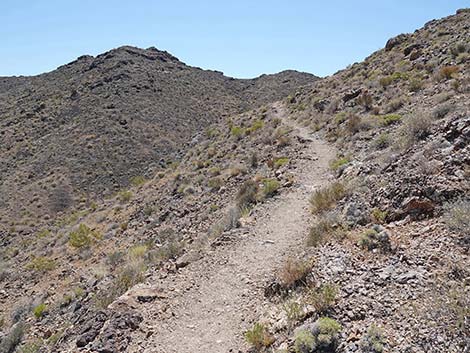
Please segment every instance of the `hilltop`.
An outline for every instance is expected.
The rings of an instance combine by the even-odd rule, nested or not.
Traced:
[[[133,178],[148,178],[180,159],[197,136],[203,134],[207,127],[234,114],[252,109],[295,92],[298,87],[314,81],[316,77],[309,74],[289,71],[242,80],[226,77],[220,72],[204,70],[186,65],[170,54],[154,48],[144,49],[124,46],[94,57],[84,56],[51,72],[32,77],[0,78],[0,125],[2,140],[0,147],[0,213],[4,228],[16,227],[26,232],[45,218],[53,219],[80,206],[82,202],[90,203],[113,194],[130,185]]]

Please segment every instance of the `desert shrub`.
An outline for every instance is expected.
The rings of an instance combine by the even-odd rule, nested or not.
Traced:
[[[140,259],[144,257],[148,250],[148,249],[147,245],[136,245],[129,249],[128,254],[130,259],[132,260],[136,260]]]
[[[211,190],[216,191],[218,190],[222,187],[224,183],[222,178],[220,177],[215,177],[213,178],[212,178],[207,181],[207,185]]]
[[[266,326],[260,323],[255,323],[252,329],[247,331],[245,334],[245,339],[251,346],[257,350],[259,350],[263,348],[268,347],[273,344],[275,340],[273,336],[269,332]]]
[[[300,330],[296,335],[294,345],[295,353],[329,352],[335,352],[338,342],[339,333],[341,329],[341,325],[331,318],[325,317],[321,317],[308,329]]]
[[[385,109],[387,113],[392,113],[396,111],[401,108],[404,104],[404,100],[400,98],[398,98],[390,101]]]
[[[376,139],[372,141],[372,144],[374,148],[379,150],[384,149],[390,146],[391,142],[391,138],[389,134],[387,133],[381,133]]]
[[[390,76],[385,76],[380,78],[379,80],[379,84],[383,87],[385,88],[391,84],[394,80],[392,77],[393,76],[388,75]]]
[[[258,183],[253,180],[249,179],[243,183],[237,193],[236,198],[236,202],[237,206],[241,208],[252,204],[256,203],[257,199],[257,195],[259,191]]]
[[[80,224],[77,230],[73,231],[69,234],[69,243],[72,247],[77,248],[81,248],[88,247],[95,241],[102,238],[101,233],[94,231],[85,224]]]
[[[123,190],[118,193],[118,199],[122,202],[129,202],[131,199],[133,195],[131,191],[127,190]]]
[[[358,243],[360,247],[364,248],[370,251],[376,249],[378,249],[384,252],[389,251],[391,247],[389,236],[387,232],[380,226],[374,226],[374,227],[363,232],[361,235]]]
[[[251,134],[252,132],[256,132],[258,130],[262,129],[264,125],[264,122],[260,120],[258,120],[254,122],[253,123],[250,127],[246,129],[245,133],[247,134]]]
[[[470,51],[470,47],[464,42],[460,42],[451,47],[450,50],[451,54],[456,58],[459,54],[464,53],[468,51]]]
[[[365,91],[358,97],[358,103],[363,106],[366,110],[370,110],[372,107],[373,102],[373,98],[371,94],[369,92]]]
[[[331,308],[334,304],[336,300],[337,294],[337,290],[335,286],[330,284],[324,284],[317,288],[314,288],[310,290],[307,296],[308,301],[315,309],[318,314],[323,314]]]
[[[418,78],[414,78],[409,81],[409,87],[410,91],[415,92],[416,92],[420,91],[423,87],[424,85],[422,80]]]
[[[124,262],[124,253],[121,251],[113,251],[112,253],[108,254],[107,259],[107,264],[113,269],[117,268],[118,266]]]
[[[290,325],[294,324],[299,321],[304,317],[304,314],[303,309],[301,304],[294,300],[290,300],[283,304],[284,313],[285,311],[287,318],[287,319],[290,324]]]
[[[429,133],[432,122],[429,116],[422,113],[418,113],[418,114],[411,116],[406,120],[402,130],[404,138],[405,145],[409,146],[417,141],[425,138]]]
[[[450,230],[465,236],[466,238],[470,240],[470,201],[461,199],[452,203],[448,203],[444,205],[444,220],[446,225]]]
[[[316,341],[314,335],[308,330],[299,330],[296,334],[294,344],[294,348],[296,353],[310,353],[314,351],[316,345]]]
[[[337,113],[335,116],[335,117],[334,121],[336,125],[339,125],[346,121],[348,114],[349,113],[342,111],[344,112]]]
[[[284,288],[292,288],[297,286],[301,284],[305,284],[306,279],[312,268],[312,264],[310,262],[302,260],[297,260],[292,258],[288,258],[278,274],[279,282]]]
[[[377,326],[373,324],[368,329],[366,334],[362,338],[360,344],[363,353],[382,353],[384,350],[384,346],[385,340],[382,332]]]
[[[285,157],[279,157],[281,158],[276,158],[274,161],[274,168],[277,169],[285,165],[289,162],[289,158]]]
[[[437,74],[437,79],[441,81],[442,80],[448,80],[456,76],[456,75],[459,71],[460,70],[458,66],[452,65],[450,66],[445,66],[440,69],[439,70]]]
[[[381,224],[384,223],[388,214],[388,212],[386,211],[382,211],[382,210],[378,208],[374,208],[371,212],[371,217],[377,222]]]
[[[280,187],[280,184],[278,180],[274,179],[267,178],[262,180],[262,189],[263,195],[266,199],[267,198],[274,196]]]
[[[330,161],[329,166],[331,170],[336,171],[342,167],[343,166],[349,163],[350,161],[349,157],[345,156],[342,156]]]
[[[453,108],[450,104],[446,104],[436,107],[432,112],[432,117],[435,119],[441,119],[445,117]]]
[[[347,120],[346,121],[346,125],[345,127],[347,132],[351,135],[355,134],[356,133],[360,130],[362,120],[359,116],[355,114],[350,114],[352,115],[349,115]]]
[[[245,131],[245,129],[239,126],[232,126],[230,132],[230,134],[234,137],[238,139],[242,137],[244,135]]]
[[[380,116],[380,121],[382,125],[387,126],[391,125],[397,122],[401,121],[402,117],[401,115],[395,114],[386,114],[388,115],[384,115]]]
[[[38,256],[40,257],[36,257],[30,261],[26,267],[30,270],[43,273],[50,271],[56,268],[56,262],[52,259],[49,258],[45,256]]]
[[[336,215],[332,214],[326,214],[328,215],[321,216],[315,224],[310,228],[307,243],[308,246],[317,246],[321,244],[328,239],[332,237],[339,238],[344,234],[345,229]]]
[[[339,333],[341,329],[341,325],[333,319],[326,317],[322,317],[317,320],[318,330],[318,334],[316,338],[318,347],[320,349],[329,349],[336,346]]]
[[[143,176],[136,176],[132,178],[131,178],[130,182],[133,186],[137,187],[142,185],[145,184],[146,180]]]
[[[25,330],[24,324],[20,322],[14,325],[11,329],[0,341],[0,352],[5,353],[11,353],[15,352],[16,348],[20,344],[24,334]]]
[[[33,308],[33,313],[36,319],[39,319],[44,316],[47,311],[47,307],[46,304],[42,303]]]
[[[249,163],[252,168],[256,168],[258,165],[258,156],[256,152],[252,152],[249,157]]]
[[[320,189],[315,191],[312,195],[310,199],[311,208],[313,213],[318,214],[331,209],[335,206],[337,202],[346,196],[346,189],[341,182],[335,182],[331,184]]]
[[[46,229],[44,229],[39,232],[38,231],[37,237],[41,239],[44,238],[48,237],[51,233],[50,230]]]

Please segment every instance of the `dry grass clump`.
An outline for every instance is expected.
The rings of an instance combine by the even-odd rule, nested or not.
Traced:
[[[335,182],[334,183],[315,191],[312,195],[310,199],[311,209],[314,214],[318,214],[332,209],[336,204],[340,200],[346,196],[346,189],[342,182]]]
[[[439,70],[436,77],[437,81],[448,80],[455,77],[459,71],[460,70],[459,66],[453,65],[448,65],[450,66],[445,66],[439,69]]]
[[[281,285],[285,288],[292,288],[306,282],[306,279],[312,268],[312,263],[307,261],[288,258],[278,275],[279,281]]]

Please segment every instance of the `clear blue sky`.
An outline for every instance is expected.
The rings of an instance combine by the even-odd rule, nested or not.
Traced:
[[[470,7],[470,0],[328,0],[324,1],[308,0],[276,0],[192,1],[168,0],[162,1],[124,0],[0,0],[0,76],[29,75],[50,71],[84,54],[96,55],[115,47],[127,44],[146,48],[152,46],[168,51],[190,65],[222,71],[227,75],[237,77],[253,77],[263,73],[271,73],[286,69],[295,69],[323,76],[331,74],[353,62],[359,61],[383,46],[388,38],[400,33],[413,31],[429,20],[453,14],[457,8]]]

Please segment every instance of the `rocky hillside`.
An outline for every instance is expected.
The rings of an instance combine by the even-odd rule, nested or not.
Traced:
[[[134,178],[148,178],[181,158],[195,136],[202,133],[209,125],[232,114],[244,111],[281,98],[316,79],[313,75],[289,71],[248,80],[239,80],[226,77],[220,72],[203,70],[186,65],[168,53],[152,48],[146,50],[130,47],[121,47],[95,57],[84,56],[52,72],[33,77],[0,78],[0,218],[4,227],[27,231],[45,218],[53,218],[59,213],[69,211],[85,201],[89,203],[103,195],[110,195],[130,185]]]
[[[0,235],[0,352],[194,352],[204,345],[205,352],[220,352],[219,346],[242,352],[358,352],[461,353],[470,350],[470,275],[469,271],[470,197],[470,10],[464,9],[449,17],[427,23],[422,29],[390,39],[382,50],[336,74],[299,88],[313,78],[293,71],[251,80],[232,80],[219,73],[189,68],[165,52],[124,47],[95,58],[85,57],[42,77],[3,79],[1,96],[18,97],[45,89],[44,77],[82,71],[71,82],[61,79],[48,99],[2,100],[2,116],[13,111],[34,122],[63,128],[58,136],[46,131],[41,139],[12,134],[23,120],[7,118],[5,160],[2,171],[9,192],[37,185],[37,192],[27,192],[32,198],[43,192],[61,205],[69,191],[82,185],[86,193],[119,192],[96,203],[87,195],[56,219],[50,216],[29,224],[34,234],[23,231],[16,218],[5,218],[10,225]],[[51,171],[45,176],[51,183],[35,182],[43,167],[29,163],[33,150],[46,151],[52,138],[64,139],[43,161],[56,164],[60,179]],[[142,170],[129,164],[99,167],[103,161],[138,163],[145,151]],[[156,137],[167,140],[168,155],[157,151]],[[154,84],[141,65],[148,62],[155,66]],[[101,112],[85,123],[72,118]],[[14,183],[12,177],[24,169],[24,182]],[[116,79],[109,69],[116,66],[125,75]],[[27,124],[33,137],[42,132],[36,125]],[[64,173],[63,165],[85,168]],[[163,95],[157,102],[148,98],[155,94]],[[186,148],[176,149],[183,136]],[[66,139],[66,131],[81,139]],[[101,82],[93,89],[85,82]],[[338,152],[328,165],[325,158]],[[2,203],[12,210],[9,197]],[[158,165],[147,170],[150,159]],[[64,116],[57,107],[68,107]],[[151,116],[159,116],[157,128]],[[184,101],[192,112],[182,109]]]

